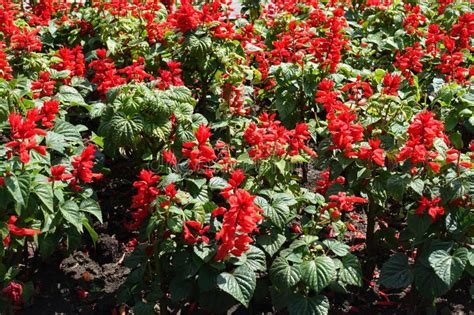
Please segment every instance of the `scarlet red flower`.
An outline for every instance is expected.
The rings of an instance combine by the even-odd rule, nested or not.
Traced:
[[[70,72],[69,77],[75,77],[73,76],[81,77],[85,77],[85,58],[80,45],[78,45],[71,49],[66,47],[60,48],[57,53],[56,56],[60,58],[62,61],[58,63],[52,65],[51,68],[60,71],[68,70]],[[70,79],[67,79],[63,82],[67,84],[70,82]]]
[[[382,91],[382,92],[387,95],[397,96],[398,95],[398,91],[401,80],[401,79],[400,75],[395,74],[391,74],[388,72],[384,75],[383,82],[384,87]]]
[[[132,201],[131,209],[135,209],[132,213],[132,222],[124,224],[126,228],[132,230],[136,229],[140,226],[144,219],[148,217],[152,202],[155,201],[156,197],[160,194],[160,190],[156,187],[159,180],[160,180],[160,176],[156,175],[152,172],[147,170],[141,170],[139,177],[140,180],[134,182],[133,186],[138,189],[137,193],[133,196]]]
[[[203,227],[201,222],[193,221],[185,221],[183,224],[183,237],[185,242],[190,245],[193,245],[201,242],[208,243],[210,239],[203,234],[208,231],[210,227],[211,226],[207,226]]]
[[[373,93],[372,89],[369,83],[367,82],[363,82],[362,83],[361,78],[360,74],[357,78],[355,82],[349,83],[343,86],[341,90],[345,92],[350,90],[351,93],[348,94],[348,98],[351,100],[356,101],[360,101],[363,97],[367,98],[371,96]]]
[[[354,204],[357,203],[366,203],[369,201],[365,198],[353,196],[349,196],[344,192],[339,192],[338,195],[332,195],[328,198],[331,200],[325,207],[321,209],[321,213],[329,209],[332,209],[343,212],[349,212],[353,210],[354,208]]]
[[[249,249],[248,244],[254,240],[248,235],[257,230],[257,224],[262,218],[260,214],[264,211],[253,204],[255,197],[250,194],[245,190],[239,188],[229,197],[228,201],[230,205],[229,211],[222,207],[216,214],[224,214],[221,230],[216,235],[216,240],[220,242],[216,256],[213,258],[217,261],[223,260],[230,254],[238,256]]]
[[[23,28],[20,32],[14,34],[11,38],[10,47],[15,50],[24,50],[30,53],[36,51],[41,51],[42,47],[42,43],[36,34],[39,32],[39,29],[29,30],[27,28]]]
[[[110,58],[106,57],[107,51],[104,49],[97,49],[96,54],[99,59],[90,62],[89,67],[93,69],[95,72],[94,76],[91,80],[91,82],[97,84],[97,90],[102,97],[104,97],[106,93],[110,88],[114,87],[119,86],[126,83],[126,79],[117,74],[117,72],[114,61]]]
[[[334,143],[333,148],[338,149],[344,150],[346,155],[350,156],[352,153],[352,147],[354,143],[363,140],[363,128],[359,123],[355,124],[351,123],[358,117],[355,114],[348,111],[344,111],[333,116],[328,117],[329,121],[328,128],[332,136],[333,142]]]
[[[425,55],[418,41],[411,47],[406,47],[403,54],[399,51],[397,51],[395,59],[394,65],[401,70],[403,75],[409,80],[411,85],[413,83],[413,79],[411,74],[409,70],[413,71],[417,73],[421,72],[423,70],[423,66],[420,60],[421,57]]]
[[[54,126],[53,120],[54,121],[56,117],[56,115],[59,111],[59,102],[55,100],[44,101],[40,114],[40,115],[44,116],[41,119],[41,124],[46,128],[53,128]]]
[[[436,205],[440,202],[441,202],[441,198],[436,198],[432,200],[427,199],[426,197],[422,196],[421,200],[419,201],[419,205],[416,211],[416,215],[421,215],[426,212],[428,212],[428,214],[432,219],[433,222],[436,221],[437,216],[441,216],[444,215],[444,207]]]
[[[40,71],[38,80],[34,81],[31,85],[31,89],[36,92],[32,93],[34,98],[39,98],[47,96],[51,96],[54,95],[54,90],[56,82],[55,80],[50,80],[50,76],[51,76],[49,72],[41,72]]]
[[[200,23],[202,18],[202,13],[195,9],[193,5],[191,4],[189,0],[182,0],[179,8],[173,13],[169,15],[169,19],[174,27],[176,27],[180,32],[185,33],[192,30],[195,30]]]
[[[162,152],[164,161],[169,164],[173,166],[175,166],[177,165],[177,161],[176,157],[173,152],[174,151],[169,150],[165,150]]]
[[[73,177],[70,183],[73,188],[79,191],[81,188],[78,184],[81,182],[86,183],[90,183],[94,180],[102,179],[102,174],[93,172],[92,169],[94,165],[95,153],[95,145],[88,145],[82,152],[79,156],[73,157],[73,161],[71,163],[73,167],[72,175]]]
[[[10,80],[13,79],[12,72],[13,72],[12,68],[11,68],[7,58],[7,54],[4,52],[5,44],[3,41],[0,41],[0,79]]]
[[[358,156],[361,160],[367,160],[372,161],[378,165],[380,166],[384,166],[385,164],[384,151],[380,146],[381,140],[379,139],[369,139],[369,143],[370,147],[365,146],[361,146],[359,149]]]
[[[117,73],[124,74],[128,77],[126,79],[128,83],[132,81],[137,82],[141,82],[145,80],[146,79],[153,80],[153,76],[152,76],[145,71],[144,58],[140,56],[137,60],[133,62],[133,64],[117,71],[119,72]]]
[[[12,148],[7,153],[8,158],[10,158],[15,154],[19,154],[21,163],[28,163],[30,159],[29,151],[34,150],[43,155],[46,155],[46,147],[37,145],[35,137],[38,136],[45,136],[46,132],[44,130],[37,128],[36,122],[42,119],[42,115],[39,112],[38,108],[33,108],[27,112],[25,120],[22,115],[15,113],[11,113],[8,118],[11,127],[10,134],[12,141],[6,143],[6,147]]]
[[[68,173],[65,173],[66,169],[66,166],[62,165],[55,165],[57,166],[52,166],[50,170],[51,174],[51,177],[47,179],[49,180],[47,181],[66,181],[71,179],[73,175]]]
[[[14,281],[10,281],[8,285],[4,288],[2,290],[2,294],[6,296],[8,298],[15,304],[19,304],[20,301],[23,293],[23,285]]]
[[[182,150],[183,156],[189,158],[188,164],[191,169],[195,171],[200,170],[205,167],[207,163],[211,162],[217,158],[213,148],[207,145],[207,141],[212,134],[209,127],[201,125],[195,133],[195,136],[198,142],[189,142],[183,143],[183,148]]]
[[[334,180],[330,180],[330,171],[331,170],[327,169],[326,170],[321,172],[319,175],[320,179],[316,181],[316,192],[321,193],[319,194],[325,195],[328,188],[337,183],[337,184],[341,184],[341,185],[345,183],[345,178],[341,176],[339,176],[335,179]]]
[[[15,216],[13,215],[9,217],[8,223],[9,235],[6,236],[3,240],[4,247],[8,247],[10,242],[10,235],[13,235],[22,237],[29,236],[33,236],[41,233],[41,231],[37,229],[24,228],[16,227],[15,222],[19,219]]]

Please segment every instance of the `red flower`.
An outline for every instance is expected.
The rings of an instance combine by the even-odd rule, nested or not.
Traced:
[[[66,181],[71,179],[73,175],[71,174],[65,174],[66,166],[62,165],[55,165],[57,166],[52,166],[50,170],[51,174],[51,177],[47,180],[51,182],[54,181]]]
[[[48,72],[41,72],[40,71],[38,80],[34,81],[31,85],[31,89],[36,92],[32,93],[34,98],[39,98],[47,96],[51,96],[54,95],[54,90],[56,82],[55,80],[50,80],[50,73]]]
[[[373,93],[372,89],[369,83],[367,82],[363,82],[361,81],[361,77],[360,74],[357,78],[355,82],[349,83],[343,86],[341,90],[345,92],[349,90],[352,92],[348,94],[348,96],[349,100],[360,101],[363,97],[367,98],[371,96]]]
[[[37,128],[36,122],[42,119],[42,116],[39,112],[38,108],[33,108],[27,112],[25,120],[22,115],[15,113],[11,113],[8,118],[11,127],[10,132],[11,142],[6,143],[6,147],[12,148],[7,153],[7,157],[11,158],[13,154],[19,154],[21,163],[28,163],[30,159],[29,151],[34,150],[43,155],[46,155],[46,147],[37,145],[35,137],[38,136],[44,136],[47,134],[44,130]]]
[[[182,0],[181,5],[176,12],[169,15],[169,19],[174,27],[176,27],[180,32],[185,33],[192,30],[195,30],[200,23],[202,18],[202,13],[196,10],[189,0]]]
[[[132,213],[132,222],[124,224],[126,228],[132,230],[137,229],[141,224],[144,219],[148,217],[151,204],[156,198],[160,194],[160,190],[156,186],[159,180],[160,180],[160,176],[156,175],[152,172],[147,170],[141,170],[139,177],[140,180],[133,183],[133,186],[138,189],[137,193],[133,196],[132,201],[131,209],[136,209]]]
[[[220,211],[215,211],[215,215],[223,214],[222,228],[216,235],[216,240],[221,241],[214,260],[219,261],[224,259],[230,254],[237,256],[239,256],[249,248],[248,244],[254,240],[248,235],[257,230],[257,224],[262,218],[260,214],[264,211],[253,204],[255,197],[249,194],[246,190],[238,188],[228,199],[230,206],[229,211],[224,208],[220,208]]]
[[[364,146],[363,146],[359,148],[358,157],[362,160],[367,160],[372,161],[375,163],[380,166],[385,166],[384,150],[380,148],[381,139],[369,139],[369,143],[370,147]]]
[[[2,41],[0,41],[0,79],[10,80],[13,79],[12,72],[13,72],[12,68],[11,68],[7,58],[7,54],[2,50],[5,48],[5,43]]]
[[[53,120],[54,121],[56,117],[56,115],[59,111],[59,102],[55,100],[51,100],[49,101],[45,101],[41,109],[40,115],[42,115],[41,124],[46,128],[53,128],[54,126]]]
[[[23,288],[21,284],[14,281],[10,281],[8,285],[4,288],[2,290],[2,294],[6,296],[8,298],[15,304],[19,304],[20,301],[23,293]]]
[[[400,75],[396,74],[391,74],[388,72],[384,75],[383,82],[384,87],[382,91],[382,92],[387,95],[397,96],[398,95],[398,91],[401,80],[401,79]]]
[[[173,152],[172,150],[164,150],[162,154],[163,156],[164,161],[169,164],[173,166],[175,166],[177,165],[177,161],[176,157]]]
[[[360,123],[352,124],[352,123],[357,117],[355,114],[348,111],[344,111],[338,114],[337,114],[332,117],[328,116],[329,121],[328,128],[332,136],[333,141],[334,145],[333,148],[344,150],[346,155],[352,155],[352,145],[356,142],[363,140],[363,128]]]
[[[437,216],[441,216],[444,215],[444,207],[436,205],[442,200],[439,197],[432,200],[427,199],[426,197],[422,196],[421,200],[419,201],[419,205],[416,211],[416,215],[421,215],[427,211],[429,216],[432,218],[433,222],[436,221]]]
[[[202,242],[207,243],[209,242],[209,238],[205,236],[204,237],[204,233],[208,231],[210,227],[211,226],[202,227],[202,223],[201,222],[193,221],[185,221],[183,225],[183,237],[185,241],[187,244],[191,245]]]
[[[42,43],[36,34],[41,30],[37,29],[29,31],[27,28],[23,28],[20,32],[16,33],[11,37],[10,48],[16,50],[24,50],[28,52],[41,51],[42,47]]]
[[[339,192],[338,195],[332,195],[328,198],[331,200],[325,207],[321,209],[321,213],[329,209],[334,209],[334,211],[347,212],[351,212],[354,208],[354,204],[357,203],[367,203],[368,201],[367,199],[360,197],[353,196],[349,196],[344,192]]]
[[[50,67],[54,69],[60,71],[68,70],[70,72],[69,77],[75,77],[73,76],[81,77],[85,77],[85,58],[80,45],[78,45],[72,49],[65,47],[59,49],[56,56],[60,58],[62,61]],[[67,84],[71,80],[67,79],[63,81]]]
[[[214,150],[211,146],[207,145],[207,141],[212,134],[209,127],[201,125],[195,133],[195,136],[198,142],[189,142],[183,143],[183,148],[182,150],[183,156],[189,158],[188,165],[192,170],[197,171],[205,167],[207,163],[211,162],[217,158],[215,154]]]
[[[77,184],[80,182],[86,183],[90,183],[94,180],[102,179],[102,174],[93,172],[92,169],[94,165],[95,153],[95,145],[88,145],[82,152],[79,156],[73,157],[73,161],[71,163],[73,167],[72,176],[73,177],[70,183],[73,188],[80,191],[81,187]]]
[[[321,193],[319,194],[325,195],[328,188],[337,183],[337,184],[341,184],[341,185],[345,183],[345,178],[341,176],[339,176],[335,179],[334,180],[330,180],[330,171],[331,170],[327,169],[319,174],[320,178],[320,179],[316,181],[316,192]]]
[[[110,58],[106,57],[107,51],[104,49],[97,49],[96,54],[99,59],[94,61],[90,62],[89,67],[93,69],[95,72],[94,76],[91,80],[91,82],[97,84],[97,90],[102,97],[104,97],[106,93],[110,88],[114,87],[119,86],[126,83],[126,79],[117,74],[117,72],[114,61]]]
[[[137,82],[141,82],[145,80],[146,79],[153,80],[153,76],[152,76],[145,71],[144,58],[142,57],[138,57],[137,61],[134,61],[133,64],[117,71],[119,72],[117,73],[124,74],[128,77],[126,79],[128,83],[132,81]]]

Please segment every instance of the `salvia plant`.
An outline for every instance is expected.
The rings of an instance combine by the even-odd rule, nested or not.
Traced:
[[[123,263],[131,272],[116,294],[117,303],[129,306],[132,314],[196,312],[219,314],[240,306],[251,314],[262,308],[281,314],[326,314],[334,312],[340,298],[372,291],[382,299],[368,307],[396,307],[400,311],[436,313],[436,301],[456,289],[473,296],[474,254],[474,171],[474,114],[473,65],[474,15],[471,1],[329,0],[241,1],[238,13],[232,0],[131,1],[123,0],[72,2],[51,0],[23,1],[0,0],[0,239],[0,313],[9,314],[31,304],[36,293],[28,272],[36,261],[54,255],[64,255],[98,240],[96,228],[112,211],[100,205],[99,189],[111,189],[109,165],[128,165],[121,176],[129,185],[129,203],[121,214],[123,229],[131,236]],[[395,301],[386,292],[403,292],[404,298]]]

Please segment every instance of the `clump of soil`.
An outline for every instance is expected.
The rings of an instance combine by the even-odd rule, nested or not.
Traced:
[[[31,307],[25,306],[18,314],[28,315],[55,314],[109,314],[117,306],[115,293],[126,279],[130,270],[121,264],[126,254],[125,248],[112,236],[102,233],[97,243],[96,250],[92,249],[91,254],[81,251],[76,251],[61,261],[52,262],[48,264],[44,263],[33,277],[33,281],[37,295],[32,299]]]

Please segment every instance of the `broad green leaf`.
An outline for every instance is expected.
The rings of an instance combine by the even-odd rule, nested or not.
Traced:
[[[246,258],[244,264],[246,266],[253,271],[265,271],[266,269],[266,259],[265,254],[262,250],[255,246],[250,246],[249,250],[245,252],[245,256]]]
[[[342,265],[339,274],[339,280],[345,284],[357,286],[362,286],[362,271],[360,263],[356,256],[351,254],[347,254],[347,255],[343,257],[341,261]]]
[[[71,200],[66,200],[60,207],[60,211],[64,219],[76,227],[78,231],[82,231],[82,218],[80,214],[79,206],[75,202]]]
[[[321,256],[314,259],[315,260],[304,261],[301,265],[301,277],[304,282],[313,290],[319,292],[329,284],[336,276],[336,270],[335,265],[333,261],[330,257],[325,256]]]
[[[25,206],[26,203],[23,197],[19,181],[16,175],[12,174],[13,175],[7,176],[4,179],[6,188],[17,204],[21,206]]]
[[[278,287],[283,288],[289,288],[297,284],[301,277],[301,273],[299,264],[292,264],[286,259],[282,257],[277,257],[274,261],[270,269],[270,278],[273,284],[274,284]]]
[[[329,299],[325,296],[319,295],[312,297],[307,297],[300,295],[295,294],[288,300],[288,308],[289,314],[294,315],[324,315],[328,314],[330,305],[329,304]]]
[[[340,257],[343,257],[350,253],[350,247],[347,245],[339,241],[332,239],[327,239],[323,241],[324,245],[335,254]]]
[[[468,261],[468,250],[465,248],[458,248],[452,256],[446,250],[437,250],[431,253],[428,259],[431,266],[436,274],[448,287],[452,287],[460,278]]]
[[[225,272],[220,274],[217,278],[217,286],[223,291],[227,293],[233,297],[242,304],[247,307],[253,295],[256,285],[256,277],[254,272],[246,266],[239,266],[231,273]]]
[[[54,207],[53,199],[52,183],[48,182],[46,177],[38,175],[37,175],[35,179],[35,182],[33,188],[32,186],[32,191],[51,213],[52,212],[54,211],[53,207]]]
[[[209,181],[209,188],[213,190],[220,190],[225,188],[229,186],[229,183],[224,179],[220,177],[212,177]]]
[[[406,174],[402,175],[394,174],[389,177],[387,181],[387,189],[396,200],[402,200],[404,194],[406,190],[407,186],[410,182],[410,176]]]
[[[408,261],[408,257],[401,253],[397,253],[390,257],[388,261],[383,264],[380,275],[379,282],[382,285],[388,288],[404,288],[408,286],[412,283],[413,279],[413,274],[410,268]]]
[[[286,240],[286,237],[282,234],[277,233],[276,231],[272,231],[270,235],[263,235],[258,237],[257,242],[264,250],[269,256],[273,256],[279,250]]]
[[[80,209],[81,211],[89,213],[95,216],[99,221],[101,223],[103,222],[101,209],[100,208],[99,204],[94,200],[90,198],[83,200],[80,205]]]

